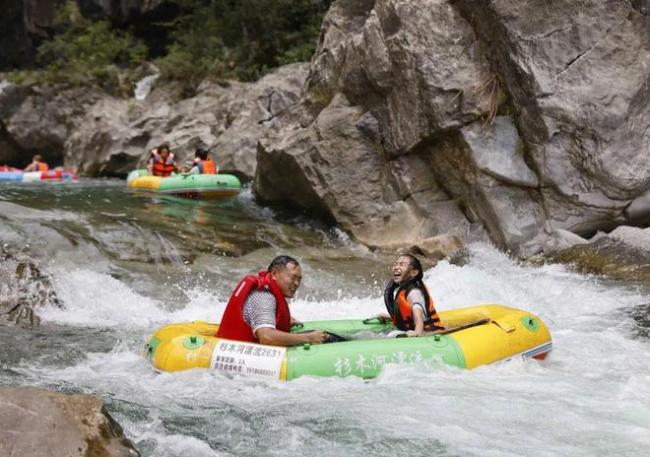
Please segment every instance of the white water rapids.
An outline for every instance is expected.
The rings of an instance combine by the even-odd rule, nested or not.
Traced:
[[[96,394],[108,403],[109,409],[144,456],[400,456],[650,456],[650,369],[648,365],[649,339],[638,336],[628,310],[650,302],[648,291],[574,273],[559,264],[541,267],[523,266],[489,246],[478,244],[470,246],[470,263],[461,267],[442,262],[426,272],[425,280],[441,310],[483,303],[498,303],[530,310],[549,324],[555,346],[547,361],[519,361],[467,371],[448,367],[431,372],[421,368],[391,366],[376,380],[303,378],[287,383],[228,377],[213,371],[201,370],[157,375],[140,355],[142,342],[154,330],[165,323],[193,320],[219,320],[229,292],[241,274],[268,260],[272,254],[234,258],[211,256],[198,258],[190,272],[158,266],[128,274],[90,251],[60,257],[48,266],[57,294],[67,307],[63,310],[52,307],[42,311],[43,329],[16,347],[23,351],[21,358],[2,365],[0,380]],[[306,271],[303,292],[292,304],[292,313],[301,320],[368,317],[382,311],[381,278],[370,278],[357,294],[350,292],[351,274],[346,272],[346,264],[375,265],[377,258],[360,248],[341,246],[340,251],[348,254],[316,261],[305,246],[298,251]],[[182,288],[182,300],[147,292],[145,283],[157,277],[156,290],[167,289],[174,298]],[[1,345],[24,337],[22,332],[4,333]],[[215,286],[210,278],[231,278]],[[212,276],[196,278],[198,270]]]

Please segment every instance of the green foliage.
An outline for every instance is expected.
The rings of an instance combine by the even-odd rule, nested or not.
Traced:
[[[150,24],[164,31],[165,41],[171,43],[156,61],[164,79],[183,82],[189,88],[194,88],[205,78],[236,78],[242,80],[256,80],[278,65],[309,60],[314,51],[323,16],[332,0],[169,0],[180,7],[180,12],[173,20]],[[17,72],[12,75],[13,80],[81,84],[91,81],[108,88],[130,90],[125,70],[131,69],[143,63],[147,57],[148,49],[141,41],[128,32],[116,29],[107,21],[92,21],[82,16],[75,1],[69,0],[60,10],[55,26],[58,33],[39,47],[36,60],[44,71],[38,72]],[[140,36],[147,39],[146,28],[140,28]]]
[[[90,22],[82,17],[75,3],[70,1],[62,9],[57,18],[57,26],[64,31],[45,42],[38,48],[37,59],[44,69],[37,82],[81,84],[90,81],[110,89],[120,89],[122,84],[121,70],[139,65],[145,60],[147,50],[145,46],[127,33],[113,29],[107,21]]]
[[[188,85],[194,87],[207,76],[221,77],[232,76],[228,74],[224,63],[228,52],[224,45],[220,36],[217,22],[212,15],[208,7],[194,5],[174,21],[172,34],[173,42],[167,49],[167,54],[156,61],[163,78],[182,81]],[[201,3],[199,2],[185,1],[184,3]]]
[[[314,50],[323,16],[330,4],[328,0],[178,0],[183,12],[173,25],[173,43],[168,49],[168,54],[158,61],[164,77],[191,82],[199,81],[205,77],[226,78],[234,77],[243,80],[256,80],[272,68],[289,63],[309,60]]]

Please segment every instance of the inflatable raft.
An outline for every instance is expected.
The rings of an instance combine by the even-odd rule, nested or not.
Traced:
[[[127,178],[127,184],[129,188],[140,191],[154,192],[161,194],[189,198],[199,198],[203,199],[232,197],[238,195],[241,190],[241,183],[235,175],[221,174],[210,175],[204,174],[184,175],[178,174],[167,177],[157,177],[149,175],[147,170],[139,169],[131,172]]]
[[[18,170],[4,171],[0,170],[0,182],[16,182],[29,183],[45,181],[58,181],[62,182],[69,181],[73,181],[78,179],[78,175],[68,170],[52,170],[41,172],[25,172]]]
[[[355,320],[312,321],[293,331],[324,330],[346,340],[318,345],[305,344],[288,348],[248,343],[216,338],[218,324],[199,322],[172,324],[157,330],[145,343],[145,354],[156,370],[170,372],[195,368],[209,368],[240,375],[261,376],[283,380],[291,380],[305,375],[328,377],[358,376],[364,378],[375,378],[386,364],[418,364],[433,366],[443,364],[467,369],[515,358],[544,359],[552,347],[551,336],[545,324],[536,316],[525,311],[498,305],[483,305],[440,312],[441,318],[448,328],[416,338],[392,338],[384,336],[386,332],[394,329],[393,325],[379,322],[375,319]]]

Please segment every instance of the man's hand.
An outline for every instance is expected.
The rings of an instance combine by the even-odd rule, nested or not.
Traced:
[[[385,313],[382,313],[377,316],[377,320],[381,323],[384,324],[392,321],[391,316]]]
[[[325,332],[321,330],[315,330],[315,331],[303,334],[307,339],[307,342],[313,344],[320,344],[326,342],[328,338],[328,334]]]
[[[414,330],[410,330],[406,332],[406,335],[409,337],[416,337],[420,336],[422,332],[418,332]]]

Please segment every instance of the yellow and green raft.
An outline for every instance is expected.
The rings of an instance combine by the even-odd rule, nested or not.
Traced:
[[[354,376],[365,378],[375,378],[386,364],[418,364],[432,366],[443,364],[464,368],[471,368],[515,358],[527,358],[544,359],[553,346],[548,328],[538,317],[528,312],[499,305],[483,305],[439,312],[448,329],[416,338],[380,338],[382,334],[393,329],[392,325],[373,320],[349,320],[311,321],[295,331],[321,329],[348,339],[347,341],[317,345],[306,344],[288,348],[241,342],[216,338],[218,325],[200,321],[167,325],[154,333],[145,343],[145,354],[156,370],[170,372],[195,368],[210,368],[233,374],[259,376],[283,380],[290,380],[303,376],[339,377]]]
[[[227,174],[216,174],[212,175],[204,174],[174,174],[168,177],[162,177],[152,176],[148,174],[147,170],[139,169],[131,172],[127,178],[127,186],[132,189],[140,191],[152,192],[160,194],[189,198],[212,199],[219,198],[232,197],[238,195],[241,190],[241,184],[239,180],[236,176]]]

